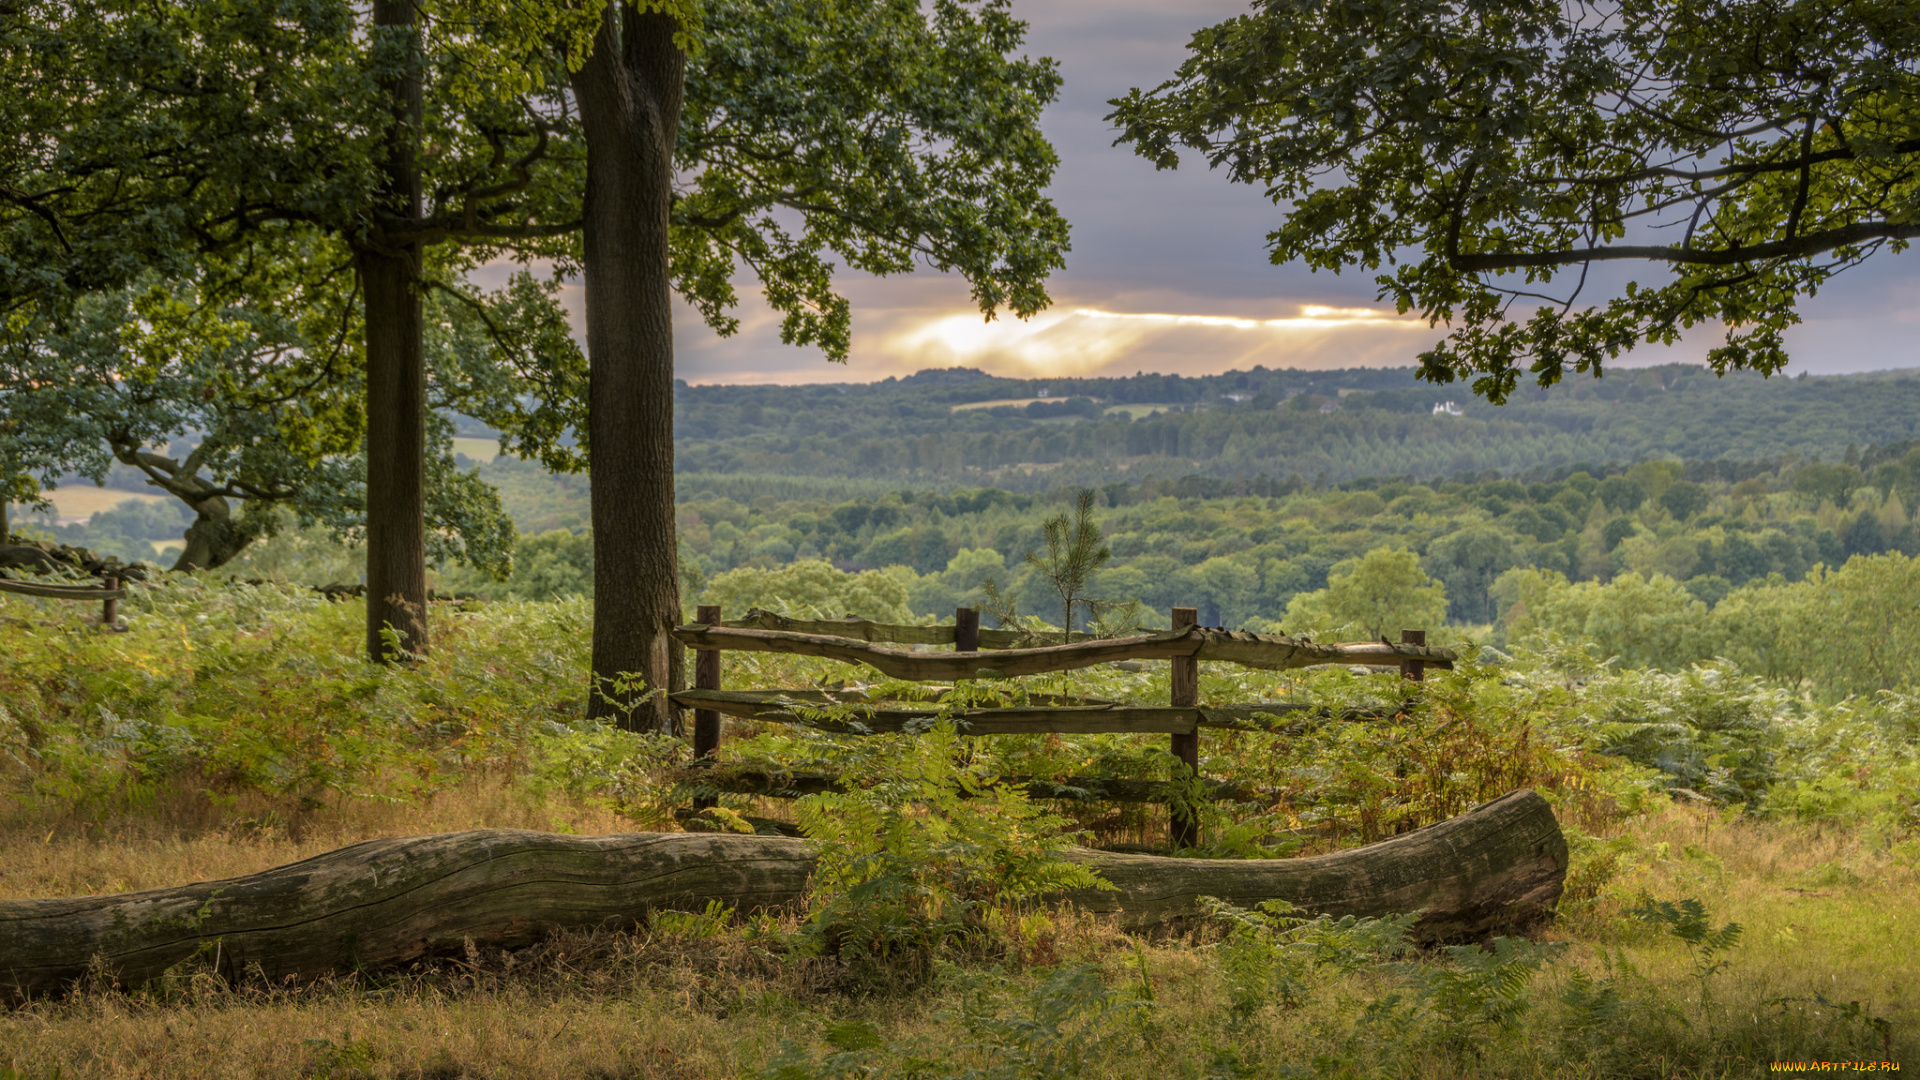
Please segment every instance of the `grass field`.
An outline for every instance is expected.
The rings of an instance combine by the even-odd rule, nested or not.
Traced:
[[[90,484],[77,484],[42,493],[54,504],[56,517],[62,524],[86,521],[94,514],[110,509],[128,500],[152,503],[164,501],[171,496],[156,492],[147,492],[95,487]]]
[[[1137,403],[1110,405],[1104,410],[1107,415],[1125,415],[1130,419],[1140,419],[1156,411],[1171,412],[1187,407],[1167,404]]]
[[[475,955],[389,978],[355,977],[302,987],[238,988],[186,972],[172,988],[135,995],[95,989],[0,1016],[0,1064],[18,1077],[517,1077],[561,1079],[959,1075],[966,1066],[1008,1068],[969,1075],[1057,1077],[1274,1076],[1756,1076],[1775,1060],[1918,1061],[1920,875],[1866,849],[1853,834],[1723,819],[1720,812],[1674,806],[1624,825],[1614,843],[1640,854],[1599,899],[1577,904],[1540,939],[1567,947],[1528,987],[1532,1014],[1518,1026],[1482,1025],[1464,1045],[1378,1030],[1382,1008],[1406,1007],[1410,976],[1391,963],[1322,973],[1298,1007],[1262,1006],[1228,1024],[1234,991],[1220,971],[1218,933],[1136,943],[1095,923],[1061,916],[1017,942],[956,961],[927,983],[889,989],[852,983],[829,961],[788,956],[744,935],[695,926],[568,938],[514,954]],[[187,791],[142,813],[93,817],[16,813],[1,832],[0,897],[40,896],[157,886],[245,873],[375,836],[497,825],[602,832],[620,823],[591,807],[535,802],[485,776],[415,808],[346,801],[300,810],[246,803],[217,810]],[[1739,921],[1744,931],[1724,970],[1700,978],[1686,947],[1624,917],[1628,896],[1701,896],[1716,922]],[[1058,1024],[1064,1059],[1036,1065],[1021,1032],[1036,1022]],[[851,1030],[866,1047],[869,1070],[835,1072],[822,1061]],[[1574,1015],[1581,991],[1599,985],[1619,995],[1612,1009]],[[1061,989],[1062,974],[1091,971],[1094,979]],[[794,1072],[767,1071],[784,1051]]]
[[[1629,766],[1542,746],[1569,737],[1540,702],[1585,709],[1573,686],[1538,686],[1515,667],[1426,684],[1434,714],[1387,733],[1346,726],[1320,736],[1208,736],[1214,769],[1282,767],[1303,746],[1318,788],[1417,793],[1387,810],[1465,797],[1468,774],[1496,765],[1502,791],[1526,775],[1554,800],[1574,853],[1558,920],[1527,939],[1410,955],[1378,924],[1260,923],[1245,914],[1188,925],[1177,935],[1137,940],[1073,911],[992,901],[959,931],[873,959],[822,947],[831,936],[802,911],[769,922],[675,915],[509,953],[477,949],[421,967],[278,985],[228,981],[190,964],[141,989],[90,979],[70,995],[0,1013],[0,1079],[313,1077],[364,1080],[724,1078],[985,1080],[1358,1078],[1741,1077],[1770,1074],[1773,1061],[1920,1062],[1920,839],[1893,818],[1796,817],[1634,786]],[[586,835],[654,827],[683,794],[648,779],[646,761],[684,760],[679,744],[596,728],[579,716],[589,612],[585,601],[435,607],[435,652],[414,667],[374,669],[356,659],[362,609],[309,592],[170,579],[127,599],[128,633],[104,636],[39,600],[0,597],[0,899],[120,892],[242,875],[375,837],[506,826]],[[820,741],[769,728],[728,734],[727,754],[800,768],[815,756],[912,771],[955,760],[950,746],[909,739]],[[1078,755],[1159,760],[1118,736],[1008,743],[1033,772],[1064,773]],[[726,685],[806,685],[846,676],[826,663],[770,654],[730,657]],[[1165,700],[1167,674],[1154,670],[1080,672],[1114,699]],[[1206,668],[1202,700],[1255,692],[1270,675]],[[965,811],[915,842],[966,843]],[[898,819],[908,831],[931,822],[924,784]],[[1737,689],[1711,689],[1695,706],[1734,716]],[[894,909],[840,908],[860,934]],[[984,739],[968,743],[967,757],[1001,752]],[[1413,756],[1378,756],[1388,742]]]
[[[499,454],[499,440],[492,438],[468,437],[456,437],[452,439],[454,451],[478,462],[490,462]]]
[[[1050,399],[1038,397],[999,399],[965,403],[952,406],[950,411],[955,412],[967,411],[1000,407],[1023,407],[1031,403]]]

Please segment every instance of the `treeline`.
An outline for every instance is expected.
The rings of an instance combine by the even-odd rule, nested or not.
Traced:
[[[676,419],[681,469],[703,474],[773,474],[882,479],[922,483],[977,483],[1024,491],[1194,473],[1249,485],[1295,477],[1325,484],[1388,474],[1430,480],[1472,473],[1539,474],[1584,463],[1628,463],[1654,457],[1725,461],[1838,460],[1850,447],[1920,437],[1920,379],[1900,374],[1765,379],[1743,373],[1720,378],[1700,367],[1672,366],[1617,372],[1602,380],[1574,379],[1549,391],[1529,391],[1499,409],[1471,399],[1469,390],[1420,384],[1408,369],[1357,369],[1321,372],[1261,369],[1194,378],[1160,374],[1110,379],[1013,380],[956,368],[868,385],[679,387]],[[1463,416],[1432,411],[1454,398]]]
[[[193,522],[194,515],[184,504],[174,500],[145,500],[128,498],[109,509],[93,513],[86,522],[64,525],[39,523],[30,518],[23,523],[29,533],[39,532],[58,543],[86,549],[130,563],[138,561],[152,562],[178,553],[182,537]]]
[[[1325,588],[1336,567],[1378,547],[1406,548],[1445,590],[1447,618],[1454,624],[1488,626],[1503,614],[1502,575],[1531,568],[1581,583],[1661,575],[1707,608],[1751,582],[1800,581],[1818,565],[1837,567],[1858,554],[1919,553],[1920,448],[1876,447],[1842,463],[1735,467],[1719,463],[1645,462],[1619,470],[1571,470],[1530,482],[1502,479],[1463,481],[1361,480],[1323,489],[1283,484],[1267,494],[1234,490],[1236,482],[1203,477],[1108,484],[1096,489],[1100,523],[1114,557],[1095,580],[1095,595],[1137,601],[1161,617],[1171,605],[1197,605],[1209,625],[1265,625],[1282,618],[1295,596]],[[736,498],[697,488],[678,510],[689,605],[706,585],[734,569],[770,570],[802,563],[889,575],[905,587],[903,615],[948,615],[957,604],[981,602],[981,583],[990,577],[1027,613],[1048,611],[1050,589],[1024,556],[1043,549],[1042,523],[1063,508],[1066,492],[1042,494],[993,488],[895,491],[875,498],[776,497],[772,478],[757,497]],[[502,586],[470,580],[459,587],[534,598],[590,591],[590,546],[580,530],[551,532],[522,539],[513,580]]]

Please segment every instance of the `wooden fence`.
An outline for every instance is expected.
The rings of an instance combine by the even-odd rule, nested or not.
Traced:
[[[102,604],[101,625],[110,629],[116,628],[118,619],[118,603],[126,594],[117,577],[108,575],[99,586],[63,585],[16,581],[0,577],[0,592],[39,598],[75,601],[98,602]]]
[[[944,714],[968,735],[1132,733],[1170,735],[1170,751],[1198,776],[1199,733],[1206,728],[1276,730],[1271,718],[1311,708],[1294,702],[1199,706],[1198,663],[1206,659],[1273,671],[1328,664],[1397,665],[1404,679],[1419,681],[1426,667],[1452,668],[1454,652],[1426,645],[1424,630],[1402,630],[1400,642],[1317,643],[1290,637],[1200,627],[1194,607],[1174,607],[1169,631],[1101,640],[1077,633],[1061,645],[1033,646],[1029,634],[980,629],[977,610],[958,608],[953,626],[903,626],[862,620],[796,620],[756,609],[742,619],[724,622],[719,606],[702,605],[695,623],[675,628],[674,637],[697,652],[694,689],[671,695],[676,704],[694,709],[694,755],[697,763],[711,763],[721,740],[721,716],[804,725],[851,735],[922,730]],[[861,692],[723,689],[719,659],[726,650],[810,655],[865,665],[896,679],[925,682],[1008,677],[1072,670],[1118,661],[1162,659],[1172,663],[1170,701],[1165,708],[1080,699],[1057,699],[1023,707],[966,709],[957,713],[908,708],[867,709],[850,721],[817,718],[814,711],[829,704],[872,705]],[[1174,844],[1194,847],[1199,841],[1198,816],[1184,803],[1186,784],[1075,777],[1026,781],[1035,796],[1169,802]],[[774,777],[750,771],[710,769],[700,783],[709,790],[782,797],[829,789],[837,778]],[[1207,785],[1209,798],[1233,798],[1247,793],[1228,785]],[[912,651],[898,646],[952,646],[949,652]],[[695,810],[714,805],[710,796],[700,798]]]

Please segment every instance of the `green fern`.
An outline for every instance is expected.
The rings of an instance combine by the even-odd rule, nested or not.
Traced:
[[[1682,942],[1688,950],[1696,979],[1700,982],[1703,1005],[1709,1001],[1709,981],[1711,976],[1729,966],[1730,961],[1719,955],[1733,949],[1738,943],[1743,930],[1739,923],[1729,922],[1717,928],[1712,926],[1705,906],[1698,899],[1688,898],[1677,901],[1658,901],[1643,893],[1639,904],[1626,912],[1628,916],[1642,922],[1666,928],[1668,934]]]
[[[1421,965],[1417,979],[1426,1005],[1441,1021],[1447,1038],[1457,1045],[1465,1045],[1475,1032],[1487,1029],[1512,1030],[1533,1005],[1527,989],[1542,968],[1563,950],[1565,945],[1539,945],[1521,938],[1497,937],[1487,946],[1452,946],[1444,950],[1448,963]]]
[[[1285,901],[1271,900],[1249,910],[1213,897],[1201,897],[1201,905],[1227,929],[1227,936],[1213,951],[1227,988],[1229,1017],[1235,1025],[1247,1023],[1270,1003],[1290,1010],[1307,1004],[1315,977],[1322,967],[1346,973],[1408,951],[1407,933],[1421,913],[1379,918],[1301,916]]]

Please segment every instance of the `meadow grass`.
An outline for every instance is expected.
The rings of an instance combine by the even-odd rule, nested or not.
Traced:
[[[1138,1010],[1092,1037],[1076,1064],[1006,1076],[1755,1076],[1773,1060],[1920,1061],[1912,974],[1920,968],[1920,876],[1842,830],[1735,820],[1710,809],[1673,806],[1622,824],[1615,840],[1636,854],[1619,877],[1538,937],[1569,946],[1526,990],[1534,1005],[1514,1028],[1488,1026],[1457,1046],[1410,1010],[1418,979],[1391,962],[1319,976],[1301,1008],[1270,1006],[1231,1024],[1215,933],[1141,943],[1072,915],[1030,925],[922,986],[880,987],[848,981],[832,960],[785,955],[772,938],[734,928],[566,936],[519,953],[458,956],[431,968],[284,987],[234,986],[194,973],[139,993],[86,987],[66,1001],[38,1003],[0,1017],[0,1064],[22,1077],[476,1077],[583,1078],[760,1076],[783,1051],[820,1075],[835,1032],[861,1021],[878,1041],[872,1075],[910,1075],[917,1060],[929,1076],[1020,1059],[1021,1046],[994,1044],[957,1014],[968,1006],[1032,1021],[1030,998],[1061,965],[1089,964]],[[408,813],[367,814],[362,807],[288,810],[290,830],[263,833],[215,820],[161,834],[148,821],[99,822],[85,834],[38,836],[10,826],[3,847],[27,858],[4,879],[8,895],[46,895],[76,881],[169,884],[258,869],[365,836],[533,822],[531,812],[593,826],[593,811],[528,804],[484,781]],[[1725,969],[1701,980],[1684,945],[1624,915],[1639,893],[1703,899],[1716,922],[1737,921],[1745,930]],[[1580,980],[1612,987],[1618,1002],[1595,1017],[1567,1003]]]
[[[1563,744],[1548,708],[1576,709],[1575,690],[1513,672],[1434,686],[1432,730],[1349,728],[1281,743],[1209,739],[1217,770],[1246,767],[1286,796],[1247,813],[1250,839],[1313,819],[1342,821],[1344,844],[1448,814],[1486,788],[1532,782],[1554,799],[1575,848],[1574,870],[1558,920],[1504,953],[1373,955],[1335,965],[1276,944],[1262,955],[1214,924],[1139,941],[1073,912],[997,908],[921,970],[898,976],[808,949],[800,912],[775,923],[672,918],[618,932],[565,935],[514,953],[476,950],[406,971],[347,975],[307,984],[231,984],[191,967],[132,991],[91,980],[71,995],[0,1014],[0,1077],[548,1077],[581,1080],[645,1077],[1518,1077],[1751,1077],[1775,1061],[1919,1061],[1920,869],[1883,818],[1801,817],[1665,794],[1641,771]],[[673,827],[664,810],[682,795],[652,778],[682,755],[677,743],[612,732],[583,721],[584,604],[437,609],[437,653],[413,669],[370,670],[354,657],[359,608],[280,588],[162,586],[129,601],[133,631],[103,635],[45,605],[8,602],[0,639],[0,899],[115,892],[242,875],[372,837],[498,826],[589,833]],[[1020,769],[1165,769],[1157,742],[1038,739],[990,751]],[[798,768],[878,759],[888,741],[808,742],[790,731],[744,726],[730,731],[729,755]],[[1635,912],[1644,900],[1702,902],[1710,928],[1739,923],[1738,944],[1707,956]],[[1371,684],[1313,676],[1259,677],[1209,669],[1203,690],[1219,698],[1303,692],[1363,699]],[[728,685],[810,685],[847,678],[847,670],[780,657],[732,657]],[[1031,689],[1158,701],[1166,675],[1154,668],[1035,683]],[[737,800],[736,808],[776,814],[780,804]]]

